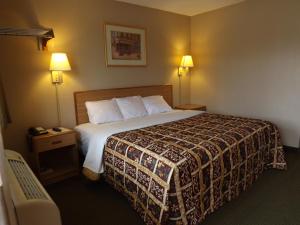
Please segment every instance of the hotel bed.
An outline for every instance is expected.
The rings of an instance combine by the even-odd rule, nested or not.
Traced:
[[[137,95],[145,96],[160,95],[172,106],[172,86],[166,85],[162,86],[156,86],[79,92],[75,93],[76,116],[78,125],[76,129],[80,134],[83,150],[86,155],[83,172],[90,179],[95,180],[99,178],[99,174],[103,173],[106,180],[117,190],[125,195],[142,218],[146,224],[199,224],[207,215],[234,198],[249,187],[266,168],[286,169],[286,163],[278,129],[272,123],[260,120],[215,114],[197,111],[185,111],[179,110],[104,124],[97,125],[88,123],[87,113],[84,105],[86,101],[91,101]]]

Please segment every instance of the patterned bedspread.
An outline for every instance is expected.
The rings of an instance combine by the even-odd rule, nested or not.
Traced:
[[[190,118],[112,135],[108,140],[105,149],[104,161],[105,165],[105,176],[108,182],[125,195],[130,201],[135,209],[147,224],[187,224],[192,225],[200,223],[207,215],[234,198],[251,185],[265,168],[286,169],[286,164],[278,128],[269,122],[252,119],[205,113]]]

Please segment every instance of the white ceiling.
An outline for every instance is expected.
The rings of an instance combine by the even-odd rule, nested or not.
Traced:
[[[202,13],[206,12],[220,8],[230,5],[244,1],[246,0],[118,0],[116,1],[124,2],[137,5],[153,8],[162,10],[172,12],[189,16],[193,16]]]

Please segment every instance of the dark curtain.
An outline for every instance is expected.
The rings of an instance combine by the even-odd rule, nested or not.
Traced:
[[[11,123],[11,119],[8,108],[6,99],[5,92],[3,86],[2,78],[0,75],[0,124],[2,128],[6,128],[9,123]]]

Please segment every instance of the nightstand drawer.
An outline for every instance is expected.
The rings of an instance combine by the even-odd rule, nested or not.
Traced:
[[[66,134],[43,138],[36,140],[33,144],[33,148],[35,152],[41,152],[55,149],[76,144],[76,139],[74,133],[68,133],[70,134]]]

